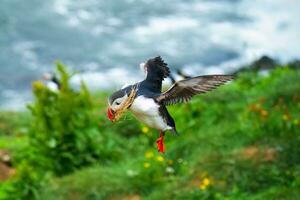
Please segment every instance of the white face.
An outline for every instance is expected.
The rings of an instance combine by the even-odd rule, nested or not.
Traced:
[[[51,74],[47,72],[43,74],[43,79],[46,80],[50,80],[52,76],[51,75]]]
[[[114,111],[118,110],[122,105],[124,101],[125,102],[127,100],[128,96],[126,93],[125,96],[115,99],[110,106],[110,108]]]

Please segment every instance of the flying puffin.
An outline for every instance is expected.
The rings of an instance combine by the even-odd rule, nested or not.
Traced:
[[[146,74],[145,80],[126,87],[113,93],[108,99],[109,106],[107,110],[107,115],[110,121],[114,121],[116,112],[128,99],[132,90],[136,89],[136,93],[132,102],[128,108],[138,120],[147,125],[158,130],[161,136],[157,140],[158,151],[163,153],[165,151],[164,142],[164,133],[169,130],[174,135],[178,135],[174,120],[167,110],[166,106],[172,105],[174,104],[187,102],[195,95],[207,92],[233,79],[233,75],[213,75],[199,76],[182,80],[175,83],[166,91],[162,93],[162,81],[170,75],[170,71],[167,65],[162,58],[159,56],[148,60],[143,66]]]

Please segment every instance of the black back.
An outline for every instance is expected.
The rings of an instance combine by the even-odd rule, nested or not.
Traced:
[[[145,65],[145,66],[147,73],[146,79],[141,83],[142,88],[143,87],[145,87],[149,90],[155,93],[160,93],[162,88],[162,81],[167,77],[170,75],[170,71],[166,64],[159,55],[158,57],[153,58],[148,60]]]

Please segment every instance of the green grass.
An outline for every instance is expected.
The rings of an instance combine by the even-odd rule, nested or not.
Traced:
[[[28,134],[31,116],[28,112],[10,112],[6,111],[4,112],[0,112],[0,149],[3,149],[9,152],[15,160],[18,160],[18,156],[21,151],[28,146],[28,139],[27,134]]]
[[[300,72],[285,68],[274,70],[269,76],[261,76],[255,73],[243,73],[232,83],[210,93],[196,97],[188,104],[169,107],[169,111],[175,120],[180,136],[176,137],[170,134],[166,134],[166,154],[157,153],[155,142],[158,136],[157,130],[147,129],[134,119],[132,115],[128,114],[119,122],[112,124],[106,119],[105,112],[107,94],[98,93],[92,97],[95,105],[93,114],[98,133],[95,137],[101,157],[91,166],[81,168],[70,174],[63,176],[51,176],[48,182],[37,191],[37,198],[45,200],[64,200],[133,199],[139,197],[146,200],[171,199],[248,199],[252,200],[275,199],[300,199],[300,84],[296,84],[300,79]]]
[[[265,199],[300,199],[299,185],[300,153],[298,146],[300,145],[299,125],[297,121],[300,115],[299,102],[297,95],[300,91],[300,85],[295,83],[300,77],[300,73],[286,69],[274,71],[269,77],[261,77],[256,74],[244,74],[237,81],[211,93],[197,97],[189,104],[170,107],[170,111],[176,120],[180,136],[176,138],[169,133],[166,138],[167,152],[162,155],[156,152],[155,141],[157,134],[155,130],[151,130],[145,134],[141,132],[122,136],[122,129],[133,123],[131,115],[117,125],[105,124],[105,126],[111,128],[111,132],[106,130],[103,134],[108,134],[119,139],[122,150],[122,157],[115,161],[86,168],[65,177],[53,179],[50,185],[41,191],[41,199],[124,199],[137,195],[144,199]],[[204,189],[200,188],[205,177],[211,182]],[[144,157],[146,152],[153,152],[154,157],[148,158]],[[156,160],[161,156],[165,159],[161,162]],[[288,114],[288,119],[283,118]],[[147,162],[150,167],[145,167]],[[115,125],[118,130],[114,129]]]

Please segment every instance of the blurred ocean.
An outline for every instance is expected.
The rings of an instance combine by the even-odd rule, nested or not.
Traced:
[[[137,81],[144,76],[137,65],[150,57],[161,55],[173,68],[182,68],[187,74],[206,74],[231,72],[243,64],[248,63],[264,54],[274,57],[283,62],[299,58],[300,48],[299,42],[300,32],[300,0],[169,0],[116,0],[112,1],[102,0],[49,0],[45,1],[37,0],[0,0],[0,109],[21,109],[31,98],[31,80],[40,79],[44,72],[54,71],[54,61],[58,59],[72,68],[82,71],[81,77],[75,77],[75,83],[81,78],[87,81],[89,87],[93,89],[101,89],[114,88],[126,83]]]

